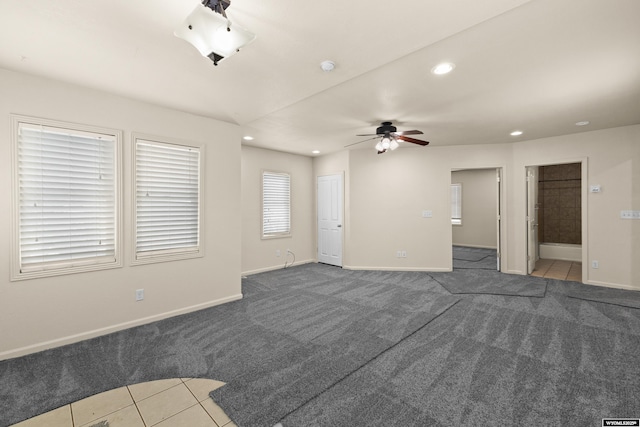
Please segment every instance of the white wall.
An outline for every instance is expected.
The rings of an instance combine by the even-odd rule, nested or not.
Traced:
[[[240,130],[237,126],[146,104],[76,86],[7,71],[0,70],[0,211],[0,271],[0,358],[8,358],[78,340],[235,299],[241,298],[240,281],[241,204],[240,193]],[[124,246],[124,268],[13,282],[9,281],[11,222],[11,162],[10,113],[123,130]],[[131,234],[131,131],[180,140],[206,144],[204,195],[205,215],[203,220],[205,253],[203,258],[131,267],[128,260]],[[139,303],[134,300],[135,289],[145,288],[145,300]]]
[[[453,169],[493,168],[500,167],[506,169],[511,156],[511,145],[497,145],[441,147],[419,147],[403,148],[381,155],[372,150],[364,149],[350,151],[350,222],[351,232],[346,243],[349,254],[348,268],[359,268],[438,271],[449,271],[452,267],[452,232],[450,218],[450,193],[451,173]],[[422,218],[422,210],[432,210],[433,218]],[[396,258],[397,250],[407,251],[407,258]]]
[[[586,161],[583,179],[583,201],[586,207],[583,219],[583,261],[598,260],[600,269],[587,268],[591,262],[583,262],[583,280],[587,283],[640,290],[640,221],[620,219],[620,210],[640,210],[640,125],[636,125],[510,144],[476,145],[444,147],[404,148],[379,156],[373,150],[353,150],[349,152],[350,202],[349,232],[345,241],[349,262],[345,267],[350,268],[437,270],[451,270],[451,255],[450,194],[451,170],[501,167],[503,171],[503,189],[501,250],[503,272],[526,274],[526,166]],[[590,184],[601,184],[603,192],[599,193],[585,193]],[[407,250],[408,258],[396,259],[396,250]],[[421,210],[433,210],[433,218],[421,218]]]
[[[451,169],[436,149],[406,148],[380,155],[369,149],[354,150],[350,152],[350,220],[347,226],[351,229],[346,244],[349,252],[347,268],[360,269],[434,270],[451,270],[450,181]],[[433,210],[433,218],[422,218],[422,210]],[[407,258],[396,258],[397,251],[407,251]]]
[[[289,249],[295,253],[295,264],[315,261],[314,228],[314,217],[313,209],[315,196],[312,158],[303,156],[244,146],[242,152],[242,274],[250,274],[284,267],[286,261],[290,263],[294,259],[285,252]],[[291,236],[279,238],[262,239],[262,174],[264,170],[289,173],[291,177]],[[280,251],[280,256],[276,256],[276,251]]]
[[[510,193],[511,218],[509,222],[509,233],[513,242],[510,253],[513,260],[509,267],[517,271],[525,271],[525,197],[523,191],[518,191],[525,186],[524,168],[528,165],[560,164],[583,161],[583,194],[582,201],[585,211],[582,219],[583,281],[594,284],[634,289],[640,289],[640,221],[620,219],[620,210],[640,210],[640,125],[631,126],[581,133],[514,144],[514,156],[510,179],[515,190]],[[588,185],[601,184],[602,191],[598,193],[587,193]],[[599,269],[590,268],[591,260],[599,260]]]
[[[498,195],[495,169],[475,169],[471,170],[453,171],[451,175],[451,183],[460,183],[462,187],[462,224],[452,226],[453,245],[488,248],[497,248],[497,199]]]

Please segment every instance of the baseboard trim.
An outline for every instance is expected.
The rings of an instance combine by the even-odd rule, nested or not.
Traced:
[[[640,291],[640,289],[639,288],[628,285],[614,283],[602,282],[590,280],[589,280],[582,283],[589,285],[600,286],[610,288],[623,289],[625,290]]]
[[[504,273],[509,274],[521,275],[525,275],[527,274],[520,270],[505,270]]]
[[[264,272],[279,270],[284,268],[284,264],[279,264],[281,265],[265,267],[257,269],[244,271],[240,274],[243,276],[247,276]],[[309,259],[307,260],[303,260],[294,262],[292,266],[296,266],[310,263],[314,263],[317,261],[314,259]]]
[[[428,272],[450,272],[453,270],[450,268],[433,268],[425,267],[427,268],[417,267],[391,267],[369,266],[343,266],[342,269],[353,270],[360,270],[383,271],[405,271]]]
[[[56,339],[35,344],[15,349],[0,352],[0,360],[6,360],[66,345],[101,336],[168,318],[197,311],[230,302],[242,299],[242,293],[207,302],[146,317],[106,327],[80,333]]]

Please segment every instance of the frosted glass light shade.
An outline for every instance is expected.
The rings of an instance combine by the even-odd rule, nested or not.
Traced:
[[[234,54],[242,47],[253,41],[256,36],[244,28],[234,25],[225,17],[202,5],[198,5],[180,26],[173,32],[176,36],[185,40],[192,44],[203,56],[210,56],[214,54],[220,58],[217,62]]]

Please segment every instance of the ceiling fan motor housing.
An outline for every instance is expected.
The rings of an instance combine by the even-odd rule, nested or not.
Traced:
[[[392,125],[392,122],[383,122],[382,121],[381,126],[376,129],[376,134],[382,134],[393,133],[397,131],[396,127]]]

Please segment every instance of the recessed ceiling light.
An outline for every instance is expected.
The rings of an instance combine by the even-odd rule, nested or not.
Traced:
[[[512,136],[519,136],[523,134],[523,131],[517,130],[512,132],[509,134]]]
[[[576,126],[585,126],[590,124],[591,123],[587,120],[583,121],[580,121],[575,123]]]
[[[250,141],[254,139],[252,136],[246,135],[248,136],[244,136],[243,139],[243,140]]]
[[[434,67],[431,71],[433,74],[440,75],[446,74],[450,72],[455,68],[455,64],[451,63],[441,63]]]
[[[318,154],[321,152],[318,150],[313,150],[312,153],[314,154]]]
[[[333,61],[329,60],[324,60],[326,61],[322,61],[320,65],[322,70],[326,72],[329,72],[335,69],[335,64]]]

